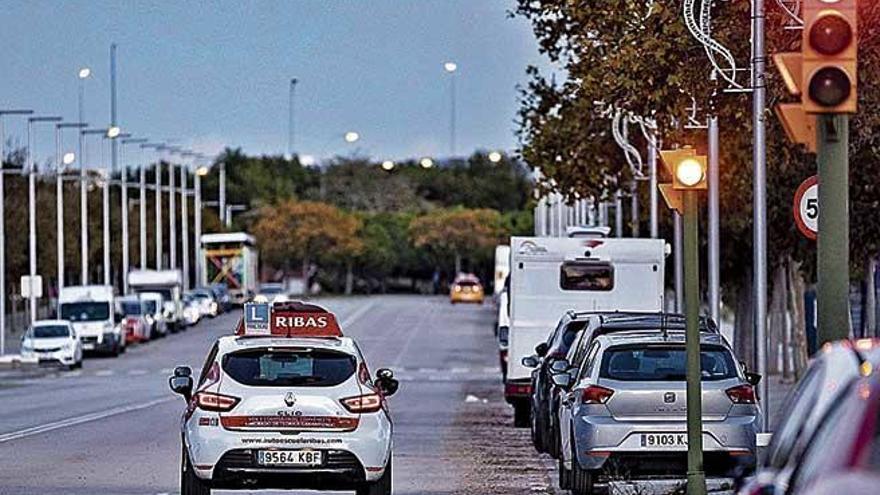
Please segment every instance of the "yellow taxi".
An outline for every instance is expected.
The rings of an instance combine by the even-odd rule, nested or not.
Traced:
[[[450,288],[450,302],[453,304],[460,303],[475,303],[482,304],[484,300],[484,290],[482,285],[477,277],[472,275],[458,277],[452,284]]]

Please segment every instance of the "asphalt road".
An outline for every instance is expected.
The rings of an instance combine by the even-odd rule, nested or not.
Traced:
[[[384,296],[376,297],[327,299],[322,302],[336,313],[346,333],[357,338],[372,368],[391,367],[401,381],[401,391],[391,399],[395,427],[394,490],[395,494],[554,493],[552,463],[536,456],[529,446],[527,432],[510,427],[510,413],[502,399],[495,344],[492,333],[493,311],[490,306],[452,306],[442,297]],[[82,370],[32,376],[10,373],[0,375],[0,495],[50,494],[115,495],[150,495],[179,493],[179,420],[184,402],[167,389],[167,377],[176,364],[199,368],[213,339],[230,332],[238,317],[237,312],[204,321],[186,332],[130,349],[120,359],[98,358],[87,360]]]

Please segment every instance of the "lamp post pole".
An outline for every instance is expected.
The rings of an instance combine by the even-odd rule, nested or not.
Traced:
[[[700,306],[699,279],[698,194],[697,190],[685,190],[683,194],[684,251],[686,342],[686,368],[687,376],[686,389],[688,455],[687,494],[701,495],[706,493],[706,482],[703,464],[702,443],[702,423],[701,372],[699,316]]]
[[[39,116],[40,117],[28,117],[26,158],[25,165],[28,171],[28,213],[29,225],[28,229],[29,245],[29,285],[28,290],[30,323],[33,324],[36,320],[37,303],[34,283],[37,272],[36,223],[36,164],[34,160],[33,131],[33,123],[60,122],[62,117]]]
[[[73,160],[68,161],[62,149],[62,133],[64,128],[81,129],[87,127],[88,124],[80,122],[74,123],[60,123],[56,124],[56,214],[57,260],[57,281],[59,290],[64,287],[65,283],[64,215],[63,200],[63,174],[67,165],[71,164]]]
[[[119,162],[121,165],[121,208],[122,215],[121,219],[122,255],[122,281],[123,293],[127,294],[129,290],[128,283],[128,273],[130,269],[130,247],[129,236],[130,232],[129,217],[128,192],[128,167],[125,161],[125,148],[127,144],[140,144],[148,141],[144,138],[131,138],[131,134],[125,133],[118,136],[121,140],[119,150]]]
[[[175,167],[172,159],[169,153],[169,168],[168,172],[169,186],[168,194],[169,204],[169,254],[170,258],[169,269],[177,269],[177,245],[176,204]],[[166,149],[171,153],[178,152],[180,148],[172,147]]]
[[[202,284],[202,260],[201,245],[202,223],[202,213],[201,178],[209,172],[208,167],[201,166],[196,169],[194,176],[194,238],[196,246],[195,252],[197,252],[195,270],[196,284]],[[203,158],[201,155],[197,158]]]
[[[81,132],[78,137],[78,159],[80,167],[80,242],[81,264],[81,285],[88,285],[88,260],[89,256],[88,233],[88,204],[87,197],[88,193],[87,180],[87,171],[84,152],[84,136]],[[90,68],[80,68],[78,75],[79,84],[78,87],[78,122],[85,122],[84,114],[85,80],[90,77],[91,73]]]
[[[456,153],[456,91],[455,76],[457,69],[457,64],[454,62],[444,62],[444,70],[450,75],[450,122],[449,126],[450,138],[450,157],[454,157]]]
[[[5,142],[5,130],[3,117],[6,115],[29,115],[33,114],[33,110],[0,110],[0,356],[5,354],[6,301],[5,280],[5,181],[4,177],[5,173],[5,161],[6,157]]]
[[[289,97],[289,122],[288,151],[288,155],[292,160],[295,144],[295,91],[298,81],[297,77],[290,80]]]

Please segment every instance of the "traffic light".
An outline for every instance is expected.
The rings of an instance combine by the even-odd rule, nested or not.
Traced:
[[[660,184],[659,188],[668,206],[679,213],[683,213],[683,192],[688,191],[698,191],[707,189],[707,165],[708,161],[706,155],[698,155],[695,149],[688,147],[675,150],[660,150],[661,160],[672,177],[672,183]]]
[[[802,82],[800,89],[803,94],[802,103],[807,114],[838,113],[856,113],[857,57],[857,0],[806,0],[803,4],[804,27],[802,41]]]

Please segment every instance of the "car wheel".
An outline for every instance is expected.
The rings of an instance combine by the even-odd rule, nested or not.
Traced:
[[[514,426],[518,428],[525,428],[529,427],[530,423],[531,416],[530,405],[529,403],[518,403],[514,405]]]
[[[530,422],[532,442],[536,450],[540,453],[546,452],[545,443],[542,432],[540,416],[541,416],[540,411],[535,410]]]
[[[211,488],[204,483],[195,473],[190,462],[186,448],[182,446],[181,453],[181,471],[180,476],[181,488],[180,495],[211,495]]]
[[[356,489],[356,495],[392,495],[392,463],[390,459],[389,460],[383,475],[379,480],[363,484]]]
[[[575,453],[572,453],[571,488],[570,488],[573,495],[591,495],[593,486],[593,476],[591,472],[580,467],[580,466]]]
[[[558,461],[558,478],[559,488],[563,490],[567,490],[571,488],[572,478],[572,474],[571,470],[565,468],[564,462],[561,456]]]

